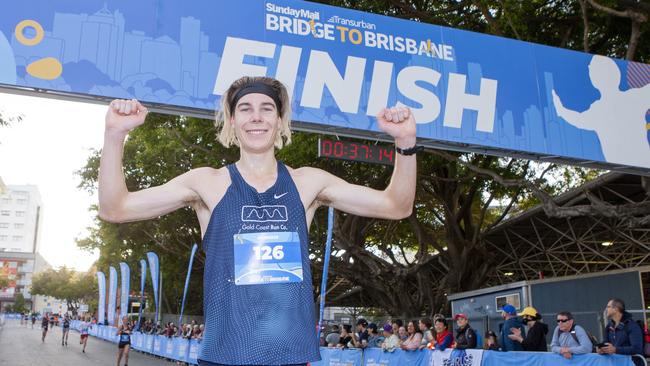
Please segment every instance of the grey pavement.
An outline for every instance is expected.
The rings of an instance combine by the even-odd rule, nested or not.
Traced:
[[[61,346],[61,340],[62,332],[60,328],[49,329],[45,342],[41,342],[41,331],[38,320],[33,330],[30,323],[27,327],[21,326],[19,320],[7,320],[4,326],[0,328],[0,366],[75,366],[87,365],[108,366],[116,366],[118,345],[90,336],[86,348],[86,353],[82,353],[82,347],[79,343],[80,337],[78,332],[71,330],[69,335],[68,346]],[[169,361],[132,350],[129,354],[129,366],[174,366],[174,362]]]

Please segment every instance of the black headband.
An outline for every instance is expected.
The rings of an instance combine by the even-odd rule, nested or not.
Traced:
[[[230,110],[232,114],[234,114],[234,110],[239,99],[248,94],[255,93],[263,94],[269,96],[274,101],[279,114],[282,108],[282,104],[279,96],[276,90],[270,86],[264,83],[260,82],[255,82],[241,88],[234,96],[230,105]]]

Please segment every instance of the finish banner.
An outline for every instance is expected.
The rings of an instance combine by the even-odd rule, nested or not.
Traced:
[[[412,108],[418,123],[418,135],[424,144],[462,150],[614,166],[650,168],[650,146],[648,132],[650,125],[650,65],[635,63],[503,38],[296,0],[199,0],[184,2],[169,0],[145,1],[109,0],[61,1],[36,0],[13,3],[0,14],[0,83],[7,87],[57,92],[73,97],[98,98],[135,98],[169,111],[210,116],[230,82],[244,75],[274,76],[286,84],[293,99],[293,118],[303,129],[381,137],[374,116],[384,106],[403,104]]]

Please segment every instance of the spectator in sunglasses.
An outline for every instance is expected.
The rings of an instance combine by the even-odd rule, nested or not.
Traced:
[[[572,314],[568,311],[558,312],[556,316],[557,326],[553,333],[553,338],[551,344],[551,348],[552,352],[560,354],[567,359],[571,359],[573,354],[580,354],[591,353],[593,346],[586,331],[579,325],[575,324]]]

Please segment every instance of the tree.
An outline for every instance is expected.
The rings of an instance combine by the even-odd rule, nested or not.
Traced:
[[[6,288],[9,284],[10,282],[8,277],[4,273],[0,273],[0,289]]]
[[[69,312],[76,314],[80,304],[86,303],[92,299],[97,297],[97,288],[94,274],[90,272],[84,273],[76,272],[64,266],[59,269],[48,269],[33,276],[32,283],[31,294],[47,296],[66,301]]]

